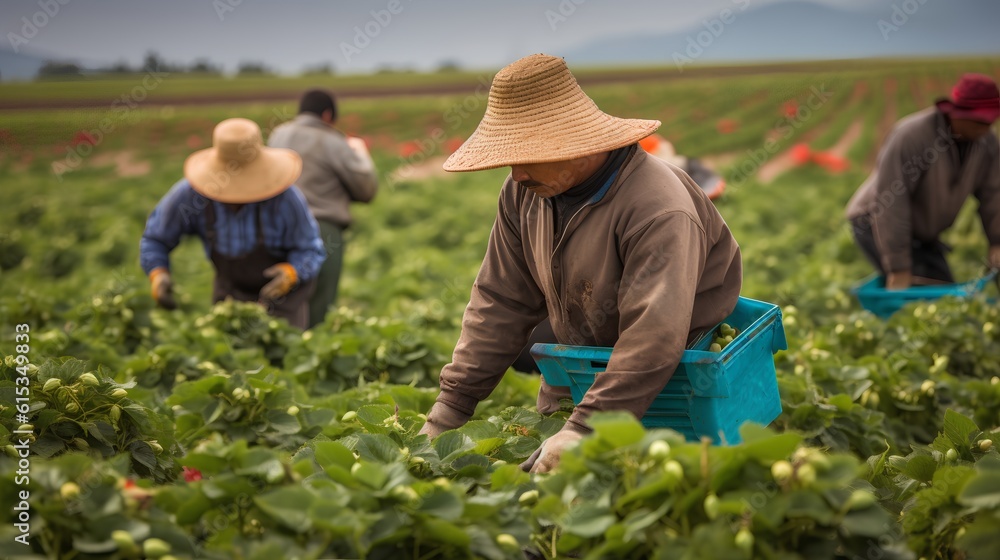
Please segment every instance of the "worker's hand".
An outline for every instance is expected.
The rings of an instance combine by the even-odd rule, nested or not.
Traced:
[[[260,291],[259,295],[262,300],[276,300],[285,295],[294,287],[297,281],[297,274],[295,268],[290,264],[286,262],[279,263],[264,270],[263,275],[267,278],[273,278]]]
[[[995,245],[990,247],[988,254],[988,263],[991,268],[996,269],[1000,269],[1000,245]]]
[[[521,469],[533,473],[546,473],[558,466],[562,453],[567,449],[575,444],[584,437],[584,433],[572,428],[568,425],[543,442],[540,448],[533,453],[527,460],[520,465]]]
[[[445,402],[437,401],[432,407],[427,416],[427,420],[419,433],[426,435],[433,439],[445,431],[457,428],[465,424],[468,420],[469,416],[455,409]]]
[[[159,306],[169,310],[176,309],[176,303],[173,296],[173,286],[171,276],[168,270],[163,267],[157,267],[150,272],[149,277],[151,285],[151,293],[153,298]]]
[[[913,284],[912,273],[909,271],[898,271],[889,273],[886,279],[886,288],[890,290],[901,290],[909,288]]]

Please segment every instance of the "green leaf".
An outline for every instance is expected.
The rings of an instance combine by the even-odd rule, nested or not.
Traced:
[[[401,453],[398,444],[385,434],[358,434],[355,449],[362,459],[389,464],[397,461],[401,458]]]
[[[932,457],[928,455],[914,455],[908,459],[906,464],[901,472],[913,479],[922,482],[931,482],[938,465],[936,460]]]
[[[434,441],[434,447],[438,454],[442,462],[449,462],[459,455],[474,448],[475,444],[468,436],[458,431],[453,430],[442,433]]]
[[[442,543],[462,548],[467,548],[471,541],[470,536],[461,528],[447,521],[433,518],[427,518],[422,521],[423,536],[422,540],[429,541],[429,544]]]
[[[349,471],[355,462],[354,454],[341,443],[333,441],[318,441],[313,445],[315,459],[320,466],[325,470],[332,466],[340,467]]]
[[[585,502],[570,510],[561,522],[562,526],[567,533],[586,538],[598,537],[615,523],[615,517],[606,506],[602,507],[591,503]]]
[[[971,439],[971,435],[980,431],[977,425],[970,419],[950,409],[945,412],[944,423],[944,432],[946,436],[954,445],[964,449],[968,447]]]
[[[476,420],[469,422],[460,428],[459,431],[470,437],[474,441],[478,442],[482,440],[503,437],[499,427],[491,422],[483,420]]]
[[[492,438],[478,440],[472,452],[483,455],[488,455],[503,445],[506,440],[500,437]]]
[[[278,524],[297,533],[304,533],[310,529],[311,523],[308,513],[312,507],[314,500],[313,493],[300,486],[288,486],[254,497],[255,504]]]
[[[959,503],[971,507],[986,509],[995,509],[1000,508],[1000,472],[992,471],[981,472],[968,481],[958,496]]]
[[[461,517],[463,510],[463,502],[455,495],[443,489],[437,487],[433,487],[428,493],[421,496],[421,502],[417,511],[447,521],[453,521],[457,520]]]
[[[256,447],[247,452],[246,456],[242,462],[245,466],[241,468],[234,470],[235,474],[243,476],[250,475],[254,475],[262,477],[269,483],[275,483],[281,481],[285,476],[284,468],[281,462],[275,453],[269,449]]]
[[[645,431],[641,424],[632,414],[625,412],[600,412],[594,414],[588,419],[588,423],[600,438],[618,447],[622,447],[635,444],[642,440]]]
[[[802,442],[802,435],[790,432],[775,435],[770,430],[751,424],[745,424],[741,428],[741,436],[751,436],[750,440],[744,439],[744,445],[739,448],[749,457],[767,464],[789,457]]]
[[[529,474],[524,472],[518,465],[507,464],[499,467],[491,474],[491,489],[494,491],[513,489],[530,482],[531,478]]]

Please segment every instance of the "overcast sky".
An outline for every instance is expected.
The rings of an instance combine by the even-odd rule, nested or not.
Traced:
[[[74,57],[83,62],[101,64],[124,60],[135,65],[149,49],[157,52],[168,61],[187,63],[204,56],[232,71],[242,61],[260,61],[282,73],[297,73],[306,66],[329,62],[339,73],[364,72],[386,66],[430,69],[449,59],[469,68],[497,68],[523,55],[540,52],[558,55],[563,51],[605,36],[627,33],[667,32],[691,27],[729,7],[757,7],[781,0],[519,0],[493,1],[449,0],[373,0],[367,1],[269,0],[0,0],[0,31],[6,39],[3,48],[16,47],[45,56]],[[826,4],[853,9],[871,3],[864,0],[822,0]],[[32,37],[22,18],[41,23]],[[44,14],[40,5],[60,5],[55,15]]]

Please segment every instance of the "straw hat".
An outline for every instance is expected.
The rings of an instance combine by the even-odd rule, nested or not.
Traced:
[[[292,150],[266,147],[263,143],[260,127],[254,122],[243,118],[232,118],[220,122],[215,128],[213,134],[213,147],[195,152],[188,157],[184,165],[184,175],[195,191],[212,200],[227,203],[253,203],[272,198],[289,188],[300,175],[303,163],[298,154]]]
[[[485,115],[475,131],[443,164],[445,171],[474,171],[523,164],[564,161],[613,150],[636,142],[654,132],[660,125],[660,121],[617,118],[602,112],[582,90],[563,59],[537,53],[521,59],[500,70],[493,79]]]

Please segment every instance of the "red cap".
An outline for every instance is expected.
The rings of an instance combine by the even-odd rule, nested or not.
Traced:
[[[953,88],[951,98],[938,101],[936,105],[943,112],[955,118],[975,121],[990,124],[996,121],[1000,115],[1000,91],[995,81],[987,75],[970,73],[962,76],[958,83]]]

